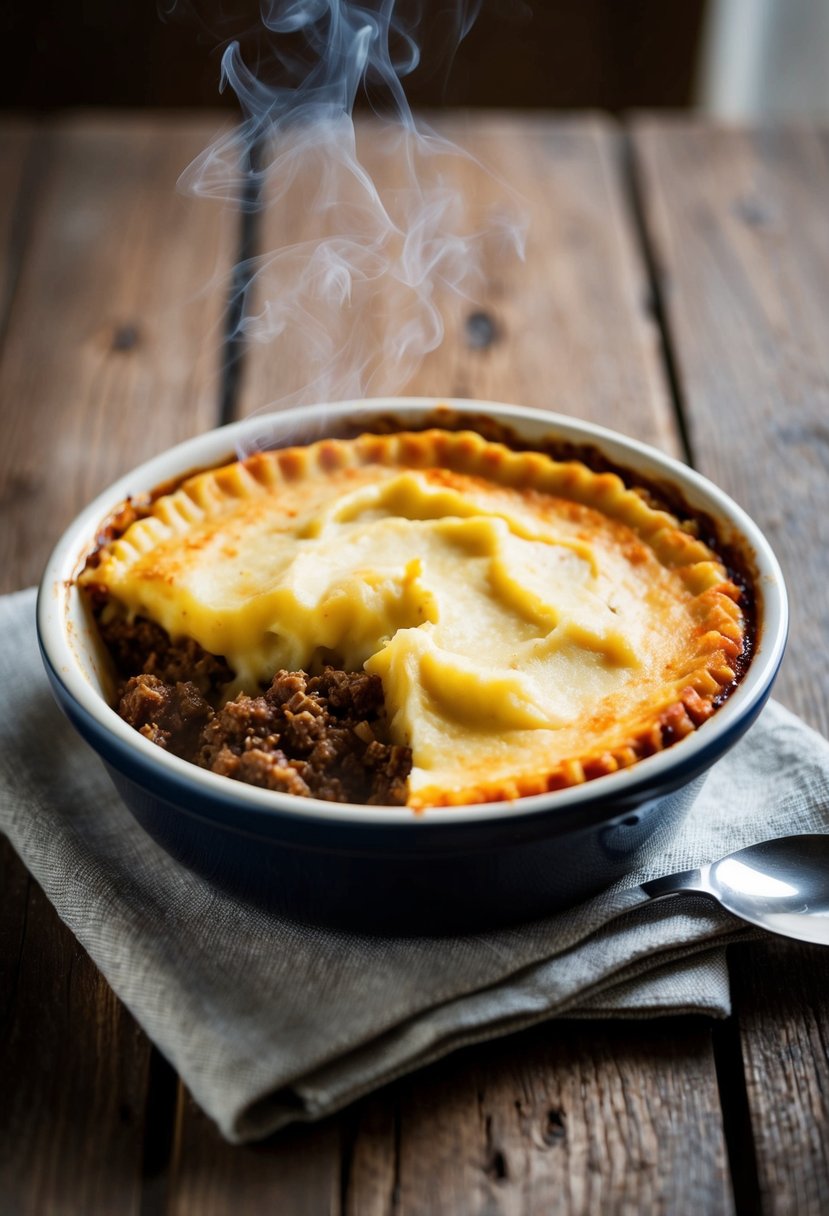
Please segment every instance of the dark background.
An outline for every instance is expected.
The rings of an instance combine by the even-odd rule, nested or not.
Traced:
[[[414,105],[446,105],[624,109],[683,106],[690,103],[705,0],[533,0],[485,0],[477,21],[447,72],[446,0],[423,0],[424,61],[442,64],[438,72],[419,70],[406,84]],[[235,104],[231,94],[218,92],[220,49],[231,37],[240,37],[250,57],[258,50],[244,34],[257,24],[258,4],[231,0],[161,0],[174,13],[163,20],[155,0],[0,0],[0,28],[4,63],[0,88],[0,107],[32,110],[91,105],[173,107]]]

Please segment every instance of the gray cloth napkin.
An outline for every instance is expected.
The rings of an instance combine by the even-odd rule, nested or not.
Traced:
[[[145,834],[122,805],[96,757],[73,732],[52,701],[36,647],[32,591],[0,599],[0,827],[82,945],[227,1138],[237,1141],[260,1138],[292,1120],[321,1118],[371,1089],[463,1045],[557,1016],[642,1016],[694,1012],[726,1017],[730,1009],[723,944],[747,932],[739,923],[699,897],[681,897],[612,916],[621,902],[637,902],[632,889],[646,879],[696,866],[738,847],[781,834],[829,830],[829,744],[779,705],[771,704],[746,739],[713,769],[686,823],[656,862],[578,907],[519,927],[467,936],[436,939],[369,937],[296,923],[229,896],[173,861]]]

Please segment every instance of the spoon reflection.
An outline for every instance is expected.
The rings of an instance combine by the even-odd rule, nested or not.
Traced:
[[[698,869],[668,876],[642,884],[641,891],[653,900],[685,892],[694,892],[716,900],[721,906],[741,919],[771,932],[806,942],[829,945],[829,835],[809,834],[774,839],[742,849]]]

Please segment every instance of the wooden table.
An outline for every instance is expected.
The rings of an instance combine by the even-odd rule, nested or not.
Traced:
[[[729,957],[735,1015],[723,1024],[688,1018],[641,1022],[559,1022],[461,1053],[357,1103],[342,1115],[246,1149],[225,1145],[7,848],[2,847],[0,1142],[0,1211],[16,1214],[299,1213],[381,1214],[594,1212],[825,1213],[829,1208],[829,951],[770,940],[734,948]],[[491,344],[459,323],[407,391],[511,400],[602,422],[686,457],[736,497],[765,528],[780,553],[793,593],[793,632],[777,695],[824,733],[829,733],[829,210],[829,138],[818,130],[754,132],[717,128],[686,118],[639,117],[623,129],[602,118],[505,117],[497,114],[449,123],[454,134],[510,179],[526,199],[532,223],[526,264],[490,264],[482,306],[494,322]],[[2,578],[7,590],[35,582],[54,539],[79,507],[120,472],[168,445],[268,401],[278,393],[280,370],[263,350],[250,351],[233,386],[220,357],[226,295],[218,279],[237,259],[241,230],[236,215],[175,196],[175,177],[213,132],[213,119],[90,115],[31,124],[5,121],[0,131],[0,331]],[[265,224],[256,239],[278,241]]]

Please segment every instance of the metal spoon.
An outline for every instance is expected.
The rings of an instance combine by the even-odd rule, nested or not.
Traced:
[[[805,834],[771,840],[741,849],[701,868],[667,876],[642,884],[641,891],[653,899],[686,892],[695,892],[712,898],[737,917],[773,933],[811,943],[829,945],[829,835]]]

